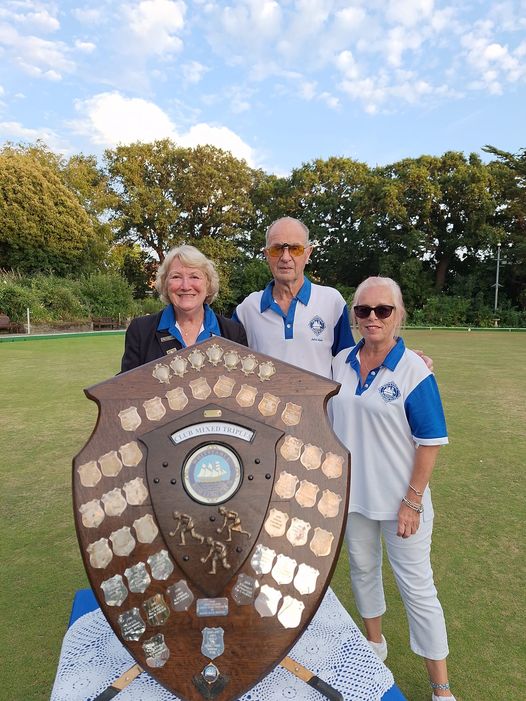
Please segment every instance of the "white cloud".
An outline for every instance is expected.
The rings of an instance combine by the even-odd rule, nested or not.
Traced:
[[[236,157],[243,158],[252,166],[255,161],[255,152],[239,136],[225,126],[213,126],[203,123],[192,126],[187,132],[181,133],[165,112],[152,102],[137,98],[127,98],[115,92],[98,94],[88,100],[76,100],[75,109],[83,116],[70,125],[76,132],[85,136],[94,144],[104,147],[113,147],[120,143],[127,144],[137,141],[148,142],[159,139],[168,138],[183,146],[195,146],[199,144],[209,144],[231,151]]]
[[[77,40],[75,42],[75,48],[83,53],[91,53],[96,49],[96,45],[93,42]]]
[[[68,47],[61,41],[54,42],[31,35],[22,35],[14,27],[4,24],[0,28],[0,41],[9,57],[21,70],[35,77],[41,77],[53,80],[60,80],[63,75],[74,71],[75,65],[68,57]]]
[[[208,144],[229,151],[238,158],[246,160],[248,164],[253,166],[255,162],[255,155],[253,149],[249,146],[237,135],[229,129],[225,127],[220,127],[212,126],[202,123],[192,126],[188,132],[179,136],[178,141],[181,145],[189,147],[194,147],[200,144]]]
[[[172,54],[180,51],[183,45],[181,39],[175,34],[183,29],[186,6],[181,0],[142,0],[136,6],[121,5],[122,12],[127,22],[127,30],[133,37],[134,44],[129,47],[131,51],[136,52],[141,51],[147,54],[159,55]]]
[[[74,8],[71,12],[72,16],[80,23],[86,25],[96,25],[102,22],[104,18],[103,12],[101,8],[87,7],[82,8]]]
[[[35,3],[34,9],[31,3],[11,3],[12,10],[8,7],[0,8],[0,17],[13,24],[20,25],[24,31],[29,32],[35,31],[38,32],[56,32],[60,27],[60,22],[46,9],[38,8]],[[24,12],[25,8],[28,11]]]
[[[203,77],[210,69],[206,66],[197,61],[193,60],[186,63],[182,64],[181,68],[183,76],[184,81],[187,83],[194,84],[200,82]]]
[[[431,17],[433,9],[433,0],[391,0],[387,3],[386,16],[387,20],[393,23],[403,25],[409,27],[415,26],[419,24],[423,21]]]
[[[0,137],[8,141],[20,141],[29,143],[33,143],[40,139],[51,149],[61,152],[66,150],[59,136],[52,130],[44,128],[37,129],[24,127],[23,125],[15,121],[5,122],[0,122]]]
[[[472,31],[465,34],[462,38],[462,44],[468,66],[473,70],[475,76],[469,85],[473,89],[484,89],[493,94],[502,94],[504,87],[506,83],[513,83],[526,78],[526,65],[524,61],[524,44],[520,44],[514,49],[495,40],[495,30],[492,22],[486,21],[477,23]]]

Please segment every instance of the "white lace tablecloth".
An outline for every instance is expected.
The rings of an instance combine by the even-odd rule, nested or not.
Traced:
[[[340,691],[346,701],[380,701],[382,695],[394,685],[392,674],[370,649],[361,633],[330,588],[309,626],[289,654],[293,658]],[[56,678],[50,701],[89,701],[98,695],[135,662],[116,636],[99,609],[81,616],[68,630],[64,639]],[[294,699],[298,701],[321,701],[322,695],[281,667],[276,667],[272,672],[242,697],[239,701],[279,701]],[[179,701],[177,697],[166,690],[147,674],[143,673],[118,695],[118,701]]]

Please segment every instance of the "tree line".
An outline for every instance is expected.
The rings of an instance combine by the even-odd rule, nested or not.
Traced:
[[[20,281],[42,273],[64,280],[86,278],[98,272],[125,277],[136,299],[147,296],[156,267],[172,245],[192,243],[217,262],[222,282],[218,308],[227,312],[248,293],[265,285],[269,276],[262,254],[266,226],[284,214],[300,218],[307,225],[316,244],[309,273],[314,280],[337,287],[348,300],[361,280],[373,274],[390,275],[401,284],[412,323],[455,325],[492,325],[496,315],[503,325],[526,326],[526,148],[513,155],[490,145],[484,148],[493,158],[485,164],[478,155],[451,151],[438,156],[407,158],[386,166],[372,167],[350,158],[334,157],[309,161],[282,178],[248,166],[246,162],[210,145],[183,149],[169,140],[139,143],[106,150],[101,161],[82,154],[64,158],[42,144],[5,144],[0,151],[0,266],[5,286],[15,273]],[[500,249],[498,311],[494,313],[497,245]],[[0,310],[10,313],[0,291]]]

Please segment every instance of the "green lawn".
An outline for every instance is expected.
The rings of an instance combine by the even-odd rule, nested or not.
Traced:
[[[458,701],[524,701],[526,694],[525,580],[524,542],[526,502],[523,475],[526,444],[526,381],[522,365],[526,357],[526,334],[498,332],[410,331],[404,335],[411,346],[423,348],[433,359],[446,410],[451,444],[442,450],[433,480],[435,519],[433,558],[436,581],[447,618],[450,641],[450,676]],[[0,639],[3,672],[0,698],[8,701],[48,699],[75,589],[88,586],[75,535],[71,505],[71,460],[87,440],[96,420],[96,405],[85,398],[82,389],[114,375],[119,366],[123,335],[104,335],[0,343],[0,385],[2,394],[0,471],[2,482],[0,509],[2,581],[0,597]],[[389,609],[385,619],[385,631],[389,644],[388,664],[408,701],[430,701],[430,693],[421,661],[409,651],[406,620],[390,572],[386,566],[386,586]],[[336,593],[358,621],[348,583],[347,564],[343,555],[332,583]]]

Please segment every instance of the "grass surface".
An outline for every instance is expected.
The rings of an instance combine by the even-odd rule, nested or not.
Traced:
[[[526,334],[408,331],[404,335],[410,346],[423,348],[433,358],[446,412],[451,444],[442,450],[432,482],[436,517],[433,548],[435,578],[446,616],[450,641],[449,675],[458,701],[522,701],[526,698],[525,575],[524,542],[526,501],[523,476],[526,441],[526,379],[522,365],[526,357]],[[2,484],[0,506],[2,585],[0,592],[0,648],[2,652],[2,680],[0,698],[8,701],[48,699],[75,590],[88,585],[77,544],[71,506],[71,460],[88,439],[96,420],[96,405],[85,398],[82,389],[110,377],[118,370],[123,344],[123,335],[107,335],[0,343],[1,430],[0,473]],[[389,643],[388,664],[408,701],[429,701],[430,693],[421,660],[409,650],[406,619],[388,565],[384,574],[388,607],[384,631]],[[331,585],[358,622],[348,582],[346,557],[342,556]]]

